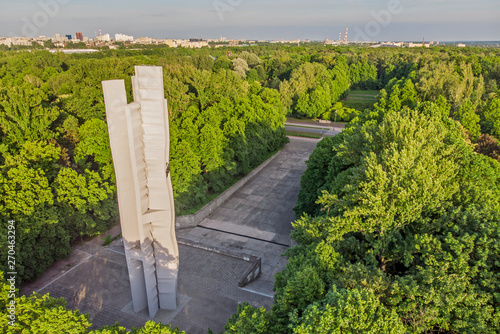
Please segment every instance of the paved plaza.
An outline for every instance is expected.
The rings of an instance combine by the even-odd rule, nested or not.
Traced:
[[[246,301],[255,307],[265,306],[268,310],[272,303],[274,275],[286,266],[286,260],[282,255],[290,245],[291,222],[296,218],[293,211],[300,186],[300,178],[306,167],[305,162],[319,140],[291,137],[289,142],[278,156],[195,228],[177,230],[180,256],[178,306],[176,311],[160,310],[153,320],[171,324],[190,334],[207,333],[208,327],[217,333],[221,331],[228,318],[234,313],[238,304]],[[118,322],[127,328],[140,327],[149,319],[146,310],[136,315],[132,310],[130,288],[122,241],[120,237],[108,246],[102,246],[104,235],[82,245],[76,246],[70,258],[57,262],[39,280],[23,285],[21,292],[28,295],[33,291],[66,298],[68,307],[88,314],[95,328]],[[256,256],[262,258],[262,274],[260,278],[245,287],[238,287],[238,282],[251,263],[240,258],[224,254],[237,253]],[[108,232],[113,236],[120,234],[119,226]]]

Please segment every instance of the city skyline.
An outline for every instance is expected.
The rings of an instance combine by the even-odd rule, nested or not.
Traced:
[[[467,0],[423,0],[417,2],[413,0],[350,0],[346,2],[314,0],[307,3],[279,0],[272,1],[216,0],[205,1],[195,0],[187,4],[182,2],[150,0],[140,2],[110,0],[105,2],[74,0],[44,0],[36,1],[21,0],[3,4],[4,9],[0,14],[0,36],[21,36],[34,37],[40,35],[51,36],[55,33],[75,35],[76,32],[82,32],[84,36],[94,37],[96,31],[111,34],[120,33],[157,38],[216,38],[222,36],[237,39],[306,39],[321,40],[327,38],[333,40],[338,39],[338,33],[349,27],[349,41],[374,40],[420,40],[424,38],[429,41],[477,41],[500,40],[500,8],[494,0],[471,1]]]

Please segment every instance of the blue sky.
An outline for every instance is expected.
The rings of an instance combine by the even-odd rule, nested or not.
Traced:
[[[91,36],[102,27],[102,33],[126,33],[135,37],[146,36],[158,38],[216,38],[220,37],[254,39],[337,39],[339,33],[349,27],[349,40],[421,40],[424,36],[427,41],[466,40],[500,40],[500,6],[498,0],[313,0],[306,1],[284,0],[200,0],[185,1],[177,0],[20,0],[12,1],[0,0],[0,36],[44,35],[51,36],[55,33],[74,35],[78,31],[83,32],[84,36]]]

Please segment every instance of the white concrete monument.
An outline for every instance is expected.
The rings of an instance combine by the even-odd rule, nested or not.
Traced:
[[[148,307],[150,317],[153,318],[159,309],[176,310],[176,300],[179,257],[175,231],[175,216],[172,185],[169,170],[169,132],[167,102],[164,98],[163,73],[161,67],[151,66],[136,66],[132,82],[134,102],[127,104],[127,100],[124,80],[103,81],[103,88],[110,142],[116,177],[120,219],[131,288],[134,312],[139,312]]]

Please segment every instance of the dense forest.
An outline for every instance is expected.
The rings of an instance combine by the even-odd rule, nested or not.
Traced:
[[[165,94],[169,104],[171,152],[170,161],[177,213],[194,207],[224,189],[282,147],[287,141],[284,129],[285,116],[279,92],[243,78],[233,69],[220,68],[209,56],[192,57],[174,52],[139,52],[134,55],[123,53],[113,53],[94,56],[69,56],[40,51],[36,52],[16,52],[0,54],[0,215],[5,223],[1,225],[2,268],[7,265],[6,257],[7,243],[6,222],[13,219],[16,223],[17,239],[17,270],[19,279],[28,280],[36,278],[55,260],[68,256],[74,241],[103,232],[117,222],[116,188],[105,116],[101,80],[125,78],[130,100],[131,96],[131,76],[134,72],[134,65],[149,64],[162,66],[164,70]],[[208,61],[212,68],[206,70],[203,61]]]
[[[162,65],[171,121],[171,169],[177,213],[187,212],[234,182],[287,143],[284,127],[285,116],[350,121],[340,136],[323,139],[309,159],[301,184],[292,236],[298,244],[287,252],[288,267],[276,276],[275,303],[270,311],[242,304],[226,326],[226,333],[438,332],[496,332],[500,330],[500,238],[500,94],[500,50],[494,49],[441,47],[408,49],[309,46],[268,46],[192,50],[155,47],[141,50],[106,50],[90,55],[52,54],[46,51],[7,51],[0,53],[0,198],[2,266],[6,265],[7,220],[17,221],[18,278],[29,281],[42,273],[53,261],[68,256],[74,241],[101,233],[118,221],[114,173],[110,154],[101,85],[103,79],[125,79],[130,101],[133,65]],[[344,107],[344,97],[352,90],[381,90],[372,108],[358,110]],[[63,302],[32,297],[21,302],[46,308],[29,316],[46,322],[45,312],[63,312]],[[68,313],[68,324],[89,328],[78,313]],[[105,333],[120,333],[118,326]]]
[[[383,87],[373,108],[365,110],[353,119],[341,134],[323,139],[310,157],[301,184],[292,236],[298,245],[286,251],[289,262],[285,270],[276,275],[275,302],[270,312],[242,304],[226,326],[226,333],[497,333],[500,329],[500,167],[498,140],[500,136],[500,103],[498,85],[500,60],[498,56],[454,54],[442,50],[438,53],[422,52],[411,56],[412,60],[391,64],[377,76]]]

